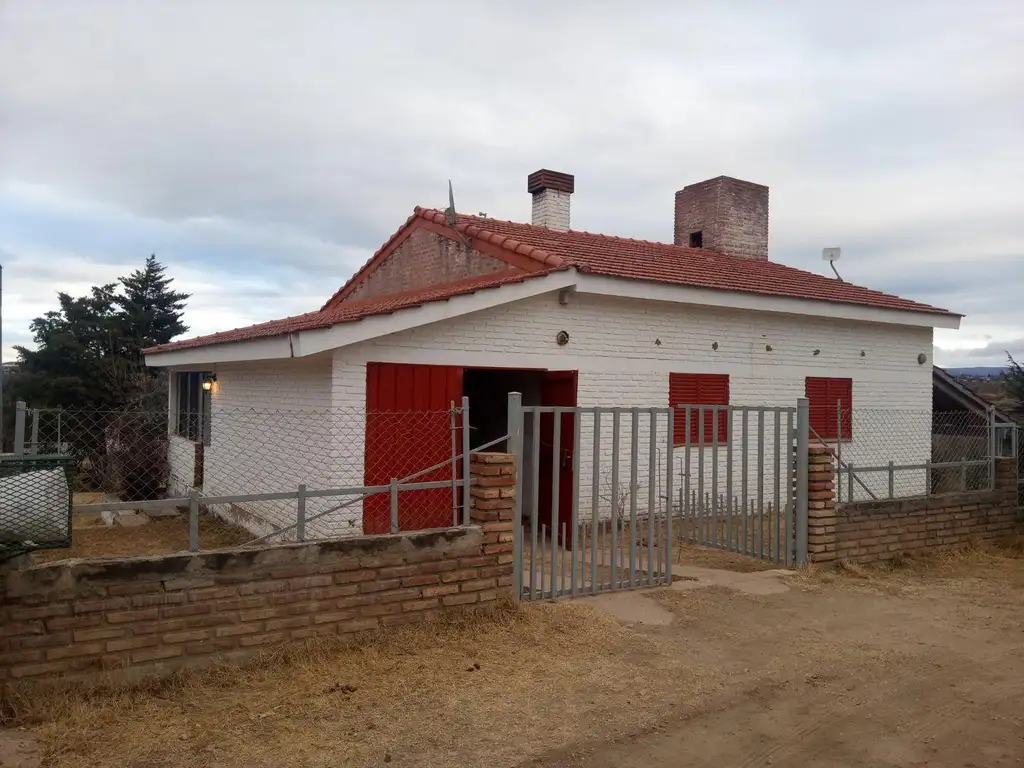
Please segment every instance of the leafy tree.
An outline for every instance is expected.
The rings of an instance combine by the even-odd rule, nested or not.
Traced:
[[[12,397],[25,400],[32,407],[83,407],[116,408],[135,402],[152,391],[151,380],[159,374],[145,367],[141,352],[145,347],[166,342],[188,330],[181,320],[188,295],[171,290],[172,280],[154,256],[150,256],[143,267],[114,283],[92,288],[89,295],[75,298],[65,293],[58,293],[59,308],[35,319],[30,326],[37,349],[16,347],[20,357],[18,372],[11,377],[9,387]]]
[[[119,320],[125,332],[125,354],[138,354],[147,347],[166,343],[189,330],[181,321],[186,303],[190,295],[171,290],[173,279],[166,277],[166,268],[157,261],[154,254],[147,258],[144,268],[120,279],[122,292],[113,298],[120,313]]]

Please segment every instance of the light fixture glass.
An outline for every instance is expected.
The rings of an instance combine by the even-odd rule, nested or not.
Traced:
[[[201,382],[201,387],[203,391],[208,392],[212,391],[214,383],[216,380],[216,375],[212,374],[207,374],[209,375],[204,376]]]

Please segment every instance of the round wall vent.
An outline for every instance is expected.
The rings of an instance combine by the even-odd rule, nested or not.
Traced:
[[[570,337],[567,331],[562,330],[557,333],[556,337],[556,341],[558,345],[563,346],[569,343]]]

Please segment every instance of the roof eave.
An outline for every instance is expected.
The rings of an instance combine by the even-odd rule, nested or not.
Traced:
[[[567,268],[536,275],[524,275],[521,280],[480,287],[474,290],[367,316],[359,319],[311,329],[288,332],[260,338],[234,341],[216,341],[206,344],[152,351],[145,356],[146,366],[163,367],[305,357],[451,318],[573,286],[578,278],[576,269]]]
[[[713,288],[697,287],[665,282],[626,277],[595,274],[583,268],[577,287],[578,292],[616,296],[624,298],[653,300],[732,309],[802,315],[843,320],[850,320],[922,327],[958,329],[962,316],[940,310],[883,308],[869,305]]]

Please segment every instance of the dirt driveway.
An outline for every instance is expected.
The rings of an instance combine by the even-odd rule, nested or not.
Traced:
[[[795,766],[1022,766],[1024,757],[1024,563],[977,557],[932,568],[857,575],[789,577],[790,592],[757,598],[723,590],[681,593],[661,592],[653,597],[677,616],[672,626],[637,630],[663,636],[715,680],[717,691],[697,702],[681,702],[680,709],[651,726],[620,738],[553,751],[527,764],[538,766]]]
[[[282,666],[274,659],[245,672],[222,670],[146,692],[25,702],[21,722],[33,726],[44,765],[152,768],[193,766],[627,766],[1024,766],[1024,559],[975,552],[883,573],[801,574],[785,577],[788,591],[759,595],[719,586],[638,592],[635,600],[655,603],[672,621],[629,625],[586,603],[536,604],[477,621],[401,631],[357,651],[306,653]]]

